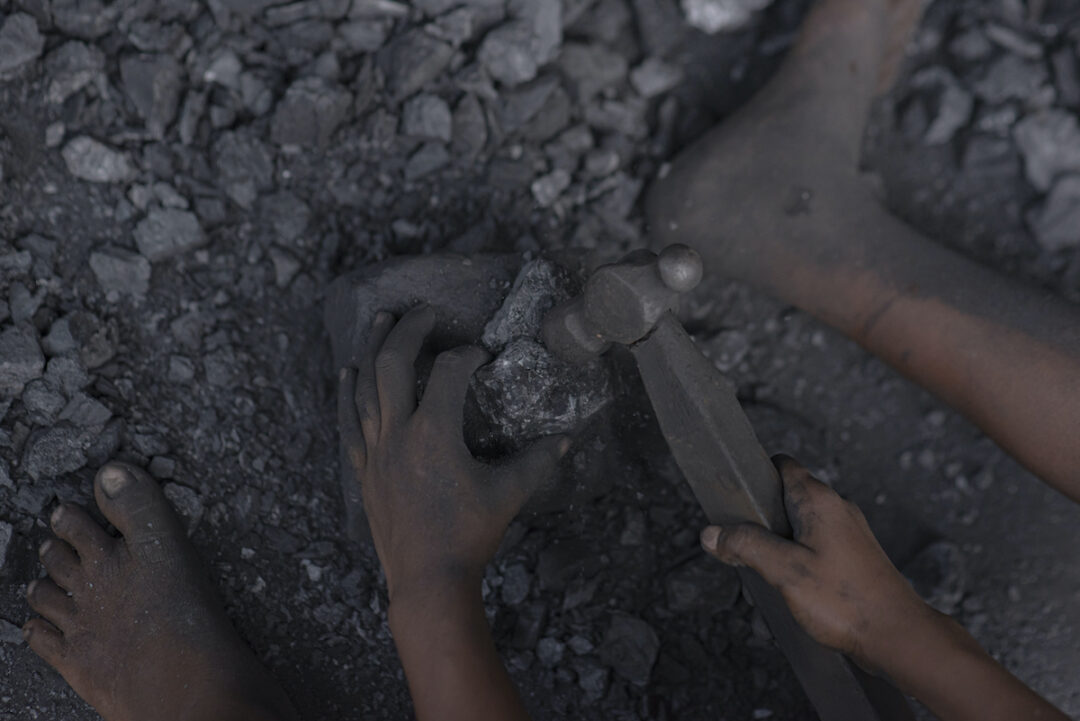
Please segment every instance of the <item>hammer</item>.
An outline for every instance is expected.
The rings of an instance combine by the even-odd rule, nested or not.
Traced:
[[[627,346],[632,353],[663,434],[676,461],[711,523],[723,525],[753,521],[784,537],[791,537],[779,473],[762,447],[736,397],[734,386],[697,347],[675,316],[681,294],[696,288],[703,275],[703,263],[695,250],[677,243],[666,248],[658,255],[646,250],[634,251],[617,263],[599,267],[586,283],[582,294],[551,309],[544,318],[543,337],[548,350],[570,362],[584,363],[608,351],[615,344]],[[796,623],[780,593],[749,568],[739,568],[740,579],[768,625],[822,721],[901,721],[915,718],[903,696],[888,683],[864,673],[841,654],[818,644]]]

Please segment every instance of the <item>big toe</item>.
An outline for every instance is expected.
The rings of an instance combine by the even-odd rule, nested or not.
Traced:
[[[99,469],[94,485],[96,501],[103,514],[124,536],[129,542],[178,534],[183,535],[182,525],[158,484],[143,470],[128,464],[113,461]]]

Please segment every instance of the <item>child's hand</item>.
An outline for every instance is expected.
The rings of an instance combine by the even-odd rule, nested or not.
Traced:
[[[794,531],[794,540],[786,540],[753,523],[721,528],[708,526],[700,536],[705,550],[728,564],[751,567],[782,593],[795,618],[818,642],[848,654],[867,667],[877,669],[904,634],[914,632],[917,626],[938,624],[943,618],[924,603],[890,562],[873,535],[860,509],[820,482],[790,458],[776,458],[784,486],[785,506]]]
[[[429,306],[411,310],[395,325],[392,315],[380,313],[373,326],[367,356],[360,368],[342,369],[339,387],[339,422],[345,454],[361,490],[378,557],[384,569],[391,601],[406,596],[414,598],[436,594],[450,586],[478,585],[484,568],[496,551],[507,526],[531,494],[550,477],[571,442],[563,436],[544,439],[508,463],[488,467],[474,459],[465,445],[463,434],[463,408],[471,375],[490,358],[482,348],[463,347],[438,355],[421,404],[417,404],[415,361],[436,319]]]

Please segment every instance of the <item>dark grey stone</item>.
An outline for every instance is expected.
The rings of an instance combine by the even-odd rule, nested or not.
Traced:
[[[558,61],[558,65],[568,79],[580,103],[587,102],[600,91],[623,82],[627,78],[628,64],[623,55],[612,51],[598,44],[566,43],[562,48]]]
[[[134,237],[140,253],[151,262],[161,261],[187,252],[205,245],[208,240],[195,215],[188,211],[154,208],[148,214],[135,228]],[[134,276],[135,281],[142,276]]]
[[[355,54],[375,52],[384,46],[392,25],[384,19],[368,19],[366,20],[357,20],[344,23],[337,28],[338,35],[349,51]]]
[[[212,153],[219,183],[232,200],[244,209],[251,209],[259,193],[273,187],[273,159],[265,145],[248,130],[223,133],[214,143]]]
[[[77,470],[83,467],[87,461],[86,451],[88,444],[88,438],[81,430],[69,425],[59,425],[36,431],[29,437],[24,454],[21,468],[29,477],[36,481],[45,478],[50,478]]]
[[[1048,84],[1049,74],[1044,63],[1030,60],[1011,54],[1006,54],[992,64],[983,78],[974,85],[975,93],[986,102],[997,104],[1013,99],[1026,99]]]
[[[1080,175],[1070,175],[1062,178],[1057,181],[1040,209],[1033,217],[1032,230],[1040,245],[1049,252],[1056,252],[1080,246]]]
[[[260,219],[274,239],[283,244],[290,245],[302,239],[310,221],[311,211],[307,204],[290,191],[280,191],[261,198],[258,205]]]
[[[404,104],[402,116],[402,133],[411,137],[427,140],[434,140],[449,142],[452,136],[452,117],[448,104],[438,96],[427,94],[421,94],[411,98]]]
[[[45,42],[44,38],[39,31],[36,20],[26,13],[17,12],[8,16],[0,28],[0,77],[13,75],[24,66],[35,60],[41,55]]]
[[[1080,106],[1080,61],[1072,48],[1063,47],[1052,55],[1051,60],[1056,82],[1056,86],[1061,104],[1067,106],[1075,108]]]
[[[454,110],[452,118],[452,139],[451,148],[455,154],[472,158],[482,152],[487,142],[488,136],[487,122],[483,107],[475,95],[470,93],[464,95]]]
[[[521,21],[511,21],[488,33],[479,49],[477,57],[493,78],[511,88],[536,78],[540,64],[532,48],[533,38],[532,29],[528,23]]]
[[[380,53],[380,62],[386,74],[388,89],[396,99],[403,99],[414,94],[440,75],[447,68],[454,54],[452,46],[432,36],[420,29],[415,29],[398,37]]]
[[[531,576],[523,564],[515,564],[507,568],[503,576],[503,581],[501,589],[501,596],[503,603],[513,606],[518,605],[527,598],[531,584]]]
[[[616,612],[613,616],[599,651],[600,658],[620,676],[635,685],[643,687],[647,685],[659,651],[660,642],[658,636],[651,626],[640,618]]]
[[[662,95],[678,86],[683,81],[683,73],[680,67],[665,62],[661,59],[656,57],[648,57],[629,73],[630,82],[641,97],[650,98]]]
[[[52,424],[65,405],[66,400],[63,394],[51,388],[49,384],[43,379],[35,379],[27,384],[22,393],[21,399],[33,425],[44,426]]]
[[[352,109],[353,99],[349,92],[318,77],[310,77],[298,80],[291,85],[275,110],[271,130],[271,137],[277,144],[324,148],[339,125],[347,119]]]
[[[8,548],[13,535],[13,527],[8,523],[0,521],[0,570],[4,569]],[[4,634],[0,639],[8,643],[21,643],[24,639],[21,630],[11,626],[18,634],[17,639],[8,637],[12,634],[6,628],[2,630]],[[5,485],[0,481],[0,486]]]
[[[183,78],[183,69],[171,55],[163,54],[142,54],[125,57],[120,62],[120,71],[125,91],[146,123],[150,134],[157,138],[164,137],[165,130],[175,117],[179,104]]]
[[[117,248],[106,248],[90,254],[89,265],[105,294],[125,294],[140,300],[148,292],[151,273],[151,266],[146,257]]]
[[[405,177],[410,180],[417,180],[446,166],[450,160],[450,156],[444,144],[436,142],[428,142],[421,146],[409,159],[405,168]]]
[[[68,142],[62,150],[62,156],[70,173],[76,177],[90,182],[103,183],[124,182],[133,178],[134,170],[125,154],[112,149],[96,140],[86,136],[79,136]]]
[[[571,184],[571,175],[560,167],[551,172],[538,178],[531,184],[530,189],[538,207],[550,207]]]
[[[45,365],[44,357],[40,348],[37,335],[29,325],[6,327],[0,334],[0,399],[12,398],[21,394],[26,384],[40,377]]]
[[[574,667],[578,680],[578,685],[585,693],[585,700],[590,703],[595,702],[602,698],[606,692],[609,678],[609,671],[588,658],[575,659]]]
[[[71,396],[89,384],[90,378],[83,364],[77,357],[69,356],[52,357],[48,362],[45,371],[44,378],[52,387],[60,389],[66,395]]]
[[[554,638],[546,637],[538,641],[536,652],[538,661],[546,668],[552,668],[558,665],[562,660],[566,645]]]
[[[81,392],[75,392],[60,414],[60,420],[69,422],[77,427],[100,431],[112,416],[111,411],[104,405],[95,399]]]

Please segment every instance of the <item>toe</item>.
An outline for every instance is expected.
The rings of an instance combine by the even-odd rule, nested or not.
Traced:
[[[95,496],[99,507],[105,516],[125,537],[128,542],[137,542],[145,538],[156,538],[175,534],[186,535],[179,520],[158,484],[143,470],[125,463],[111,462],[100,468],[95,481]]]
[[[81,581],[81,570],[78,557],[73,549],[66,542],[56,539],[48,539],[41,546],[39,550],[39,556],[45,569],[51,578],[61,587],[69,591],[73,591]]]
[[[29,647],[39,656],[53,667],[59,666],[64,656],[64,641],[63,636],[57,628],[44,619],[36,618],[28,621],[23,627],[23,635]]]
[[[98,561],[108,552],[114,541],[97,522],[93,520],[83,508],[73,504],[62,504],[55,509],[50,519],[54,533],[69,544],[84,561]]]
[[[44,578],[32,581],[27,588],[26,596],[31,608],[58,628],[62,629],[69,625],[75,611],[74,602],[70,596],[50,579]]]

